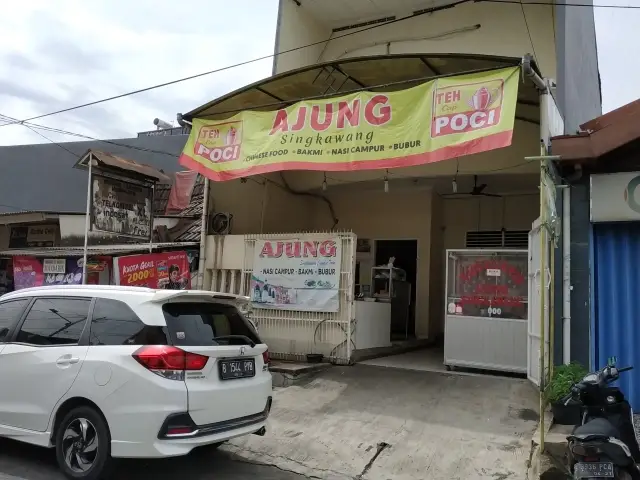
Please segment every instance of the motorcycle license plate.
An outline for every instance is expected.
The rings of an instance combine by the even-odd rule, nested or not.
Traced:
[[[574,479],[593,478],[614,478],[614,472],[613,463],[609,462],[595,462],[593,463],[576,463],[574,469]]]

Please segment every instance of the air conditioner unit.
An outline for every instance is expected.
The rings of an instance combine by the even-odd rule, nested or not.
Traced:
[[[233,215],[229,213],[217,212],[219,213],[215,213],[209,217],[208,228],[208,235],[226,235],[230,234],[231,230]]]

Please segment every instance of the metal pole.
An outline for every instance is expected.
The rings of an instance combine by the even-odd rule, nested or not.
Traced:
[[[541,163],[540,170],[540,264],[540,310],[539,308],[540,334],[539,367],[539,399],[540,421],[539,432],[540,430],[540,455],[544,451],[545,429],[545,415],[544,392],[546,383],[545,380],[545,345],[546,341],[545,328],[545,308],[546,286],[546,265],[545,258],[547,254],[546,249],[546,210],[545,206],[546,192],[544,187],[543,172],[543,163]]]
[[[546,158],[540,158],[540,267],[540,307],[539,312],[540,322],[539,382],[540,450],[540,456],[544,452],[545,430],[545,398],[544,394],[546,386],[545,362],[546,332],[546,324],[545,311],[547,286],[547,231],[546,227],[547,217],[546,210],[547,195],[545,177]],[[546,156],[550,133],[548,114],[549,110],[548,105],[549,98],[548,90],[543,82],[544,89],[540,89],[540,156]],[[525,71],[530,67],[530,56],[526,56],[522,66]],[[538,88],[540,88],[534,77],[530,76]],[[531,73],[536,73],[531,69]]]
[[[150,217],[150,221],[149,248],[149,253],[153,253],[153,243],[154,221],[154,217],[153,213],[154,213],[153,209],[154,203],[155,188],[155,184],[151,186],[151,199],[150,204],[151,208],[149,213]]]
[[[204,179],[203,194],[203,203],[201,221],[200,247],[199,252],[198,275],[197,289],[205,290],[204,279],[205,281],[205,258],[207,234],[207,223],[209,203],[209,199],[210,183],[209,179],[205,177]]]
[[[88,164],[88,172],[87,195],[86,202],[85,225],[85,232],[83,255],[82,285],[87,285],[87,272],[88,250],[88,241],[90,226],[91,203],[92,177],[92,170],[93,158],[90,154]]]

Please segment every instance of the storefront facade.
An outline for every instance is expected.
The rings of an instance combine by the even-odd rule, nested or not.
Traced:
[[[315,66],[283,74],[235,92],[182,116],[195,125],[185,151],[191,160],[182,164],[210,177],[209,218],[222,212],[234,219],[226,235],[208,236],[205,246],[205,289],[254,296],[252,315],[275,358],[304,360],[307,354],[320,354],[337,363],[348,363],[372,354],[388,352],[400,344],[418,346],[443,344],[457,352],[451,357],[450,366],[470,366],[528,373],[534,382],[539,380],[539,347],[549,348],[549,247],[545,249],[547,260],[540,275],[541,258],[532,266],[529,257],[530,239],[540,246],[540,234],[547,226],[533,226],[541,213],[540,160],[525,160],[545,152],[549,137],[564,130],[552,98],[527,80],[519,89],[510,146],[485,151],[460,150],[458,155],[428,158],[425,162],[394,163],[394,157],[408,158],[396,149],[418,147],[408,139],[386,140],[389,153],[369,152],[375,157],[370,168],[332,168],[327,162],[338,162],[332,149],[296,147],[295,155],[312,155],[318,150],[314,165],[220,173],[208,169],[225,169],[225,162],[245,157],[243,165],[264,164],[277,148],[265,147],[247,126],[253,117],[235,116],[267,93],[289,106],[286,117],[276,105],[271,107],[276,132],[297,138],[303,106],[313,110],[324,109],[314,122],[328,122],[327,98],[339,106],[340,94],[326,94],[292,106],[282,98],[314,89],[313,79],[326,67]],[[286,245],[298,242],[320,245],[327,240],[341,245],[338,311],[274,306],[273,300],[282,297],[281,285],[254,276],[264,270],[257,258],[255,245],[264,242],[282,243],[282,262],[274,270],[287,271]],[[396,79],[401,71],[409,78],[425,64],[417,56],[351,59],[335,67],[347,77],[346,84],[353,81],[349,72],[358,71],[374,84],[383,83],[393,62]],[[447,345],[447,318],[471,316],[468,307],[479,317],[513,320],[516,342],[495,335],[499,323],[485,325],[470,336],[471,329],[460,328],[448,338],[458,345]],[[471,248],[478,253],[466,268],[477,269],[476,278],[451,269],[449,277],[465,278],[465,292],[447,290],[447,267],[450,256]],[[504,355],[497,360],[461,358],[465,342],[472,347],[477,340],[498,350],[511,342],[513,358]],[[447,56],[450,67],[464,69],[467,56]],[[225,149],[241,138],[243,151],[237,156],[230,147],[225,160]],[[501,252],[520,254],[521,261],[498,257]],[[466,106],[485,108],[479,94]],[[522,59],[494,59],[497,63],[518,65]],[[210,157],[198,166],[192,160],[200,152]],[[394,92],[407,88],[403,80],[385,91]],[[380,136],[399,135],[381,125]],[[399,130],[418,134],[416,124]],[[498,305],[517,302],[519,308],[504,308]],[[437,132],[422,134],[421,139],[433,139]],[[533,302],[543,291],[546,302]],[[452,89],[450,101],[462,100]],[[543,329],[539,329],[541,316],[547,320]],[[318,275],[313,285],[327,281]],[[441,354],[439,362],[442,368],[446,355]],[[490,270],[492,286],[485,281]]]
[[[590,189],[591,205],[590,218],[592,225],[592,266],[591,280],[593,289],[591,299],[591,365],[596,366],[605,365],[610,357],[616,357],[620,365],[636,365],[640,360],[637,345],[640,338],[640,328],[637,321],[640,306],[638,294],[640,290],[640,278],[637,267],[640,257],[640,196],[636,191],[640,181],[640,171],[623,173],[595,174],[590,176]],[[620,380],[622,388],[635,409],[640,408],[640,375],[633,372]]]
[[[81,245],[84,216],[49,212],[32,212],[28,213],[5,214],[0,216],[0,293],[19,289],[47,285],[80,284],[112,285],[116,284],[149,286],[153,288],[169,288],[171,272],[178,271],[178,277],[171,281],[171,285],[179,283],[185,288],[191,288],[191,277],[196,278],[198,269],[199,242],[189,242],[119,243],[106,241],[101,234],[91,236],[98,244],[88,246],[86,282],[83,277],[83,258],[84,250]],[[171,219],[156,218],[154,226],[171,224]],[[140,268],[141,264],[150,268]]]

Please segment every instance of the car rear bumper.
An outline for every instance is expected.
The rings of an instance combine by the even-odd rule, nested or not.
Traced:
[[[157,438],[151,442],[126,442],[113,440],[111,444],[113,457],[120,458],[157,458],[188,455],[194,448],[225,441],[238,437],[264,431],[272,403],[272,397],[269,397],[263,411],[253,415],[205,425],[194,425],[192,433],[177,435],[166,435],[167,425],[175,414],[169,416],[163,425]]]

